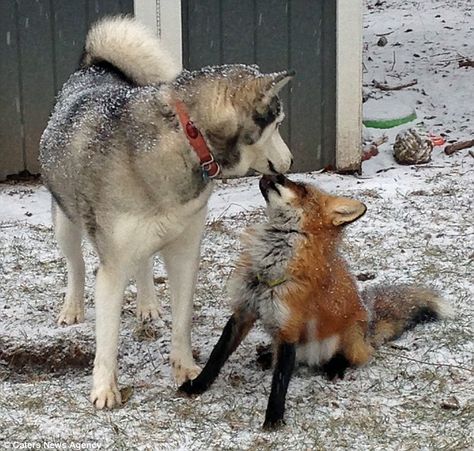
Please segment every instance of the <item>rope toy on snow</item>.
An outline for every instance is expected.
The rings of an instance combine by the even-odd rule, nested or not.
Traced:
[[[431,155],[433,148],[433,143],[428,139],[419,135],[412,127],[397,134],[393,148],[395,160],[400,164],[411,165],[428,163],[431,159]]]

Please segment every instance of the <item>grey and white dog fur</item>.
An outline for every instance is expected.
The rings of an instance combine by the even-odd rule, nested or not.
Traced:
[[[180,72],[154,36],[131,17],[106,18],[92,27],[87,37],[81,67],[64,85],[40,144],[40,157],[45,182],[52,195],[55,232],[60,248],[66,259],[68,272],[67,291],[58,322],[67,325],[84,321],[84,262],[81,250],[82,235],[87,234],[100,259],[95,291],[96,325],[96,349],[91,400],[97,408],[113,407],[122,403],[118,387],[117,360],[120,317],[124,289],[131,278],[135,279],[137,287],[137,315],[140,320],[160,319],[160,305],[155,296],[153,280],[153,257],[159,251],[167,271],[171,297],[172,331],[170,361],[177,384],[196,377],[200,370],[194,363],[191,346],[191,328],[193,295],[199,262],[200,244],[213,183],[204,177],[196,154],[189,144],[176,114],[175,100],[184,102],[194,124],[199,128],[221,169],[221,176],[245,175],[250,169],[266,174],[287,172],[292,162],[292,156],[277,129],[284,116],[277,93],[292,77],[293,73],[285,72],[262,74],[257,66],[227,65]]]

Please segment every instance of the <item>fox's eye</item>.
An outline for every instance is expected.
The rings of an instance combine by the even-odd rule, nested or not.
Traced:
[[[298,188],[301,196],[304,197],[306,197],[308,194],[309,193],[305,185],[305,184],[300,183],[299,185],[298,183]]]

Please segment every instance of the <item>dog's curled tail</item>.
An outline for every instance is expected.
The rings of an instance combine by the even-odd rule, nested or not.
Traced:
[[[149,30],[132,17],[126,16],[115,16],[105,18],[95,23],[89,31],[86,40],[81,66],[85,67],[102,62],[108,62],[119,70],[129,79],[140,86],[162,82],[171,81],[176,78],[180,71],[178,66],[162,47],[158,38]]]
[[[430,288],[411,285],[379,285],[362,291],[362,298],[368,310],[370,321],[368,339],[375,348],[388,341],[398,338],[403,332],[412,328],[420,323],[434,321],[450,317],[453,312],[447,301],[442,298],[438,292]]]

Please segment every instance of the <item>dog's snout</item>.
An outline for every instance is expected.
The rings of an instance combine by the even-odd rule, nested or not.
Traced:
[[[280,175],[288,170],[289,170],[293,163],[293,159],[291,159],[291,162],[285,168],[281,167],[277,169],[274,164],[271,160],[267,160],[269,170],[274,174],[278,175],[276,176]]]
[[[278,171],[276,170],[274,165],[272,161],[268,160],[266,161],[268,161],[268,165],[269,169],[272,173],[278,173]]]

